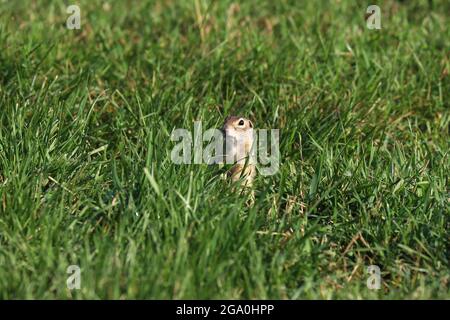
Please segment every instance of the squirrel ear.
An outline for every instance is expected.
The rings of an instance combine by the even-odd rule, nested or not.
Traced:
[[[249,120],[249,124],[250,128],[253,128],[253,124],[252,121]]]

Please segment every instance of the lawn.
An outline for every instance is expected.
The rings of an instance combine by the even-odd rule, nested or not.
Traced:
[[[208,1],[204,0],[174,1],[48,1],[0,1],[0,299],[340,299],[450,299],[450,159],[450,108],[449,103],[450,41],[448,1],[377,1],[381,11],[381,29],[368,29],[365,18],[368,3],[361,1]],[[222,178],[225,169],[217,165],[172,163],[170,154],[176,143],[169,139],[174,128],[193,130],[194,121],[202,121],[203,128],[220,128],[227,115],[242,115],[252,120],[256,129],[280,129],[280,166],[277,174],[255,178],[255,202],[249,206],[248,195],[234,191]],[[81,16],[81,29],[67,29],[68,5],[78,4]],[[378,291],[367,287],[369,265],[379,266],[382,285]],[[80,289],[69,290],[67,268],[72,265],[80,266]]]

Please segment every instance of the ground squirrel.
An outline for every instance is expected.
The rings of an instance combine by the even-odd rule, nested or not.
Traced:
[[[253,123],[249,120],[243,117],[235,116],[230,116],[225,119],[222,131],[223,131],[226,151],[225,154],[227,163],[234,163],[234,165],[227,174],[233,183],[242,179],[242,185],[246,187],[251,187],[254,178],[256,174],[256,169],[253,157],[252,158],[253,134]]]

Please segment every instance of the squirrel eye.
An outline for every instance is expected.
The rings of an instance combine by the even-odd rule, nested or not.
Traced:
[[[244,121],[245,120],[241,119],[238,124],[238,125],[243,126],[244,125]]]

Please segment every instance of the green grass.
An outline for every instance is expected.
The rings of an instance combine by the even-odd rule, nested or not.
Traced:
[[[109,1],[109,8],[100,1],[17,1],[0,1],[0,298],[105,298],[122,299],[145,298],[228,298],[319,299],[450,298],[449,91],[449,1],[380,1],[382,30],[367,30],[363,16],[369,3],[357,1],[203,1]],[[204,165],[174,165],[170,159],[172,129],[193,127],[193,120],[202,120],[204,128],[220,127],[226,115],[243,114],[253,120],[257,128],[280,128],[281,166],[277,175],[256,178],[254,207],[247,207],[245,197],[231,191],[220,178],[221,168]],[[77,2],[81,7],[81,30],[66,30],[66,6]],[[382,268],[382,290],[368,290],[366,268],[373,264]],[[66,289],[67,267],[74,264],[81,266],[81,290]]]

